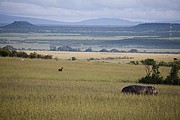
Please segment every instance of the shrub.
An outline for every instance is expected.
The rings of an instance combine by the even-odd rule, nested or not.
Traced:
[[[17,57],[28,58],[28,54],[25,52],[19,51],[21,52],[17,52]]]
[[[139,61],[130,61],[130,64],[139,65]]]
[[[37,58],[38,55],[35,51],[34,53],[30,53],[29,56],[29,58]]]
[[[41,56],[42,59],[52,59],[52,55],[44,55],[46,56]]]
[[[76,57],[72,57],[72,61],[74,61],[78,59]]]
[[[1,56],[5,57],[10,55],[10,51],[6,49],[0,48],[0,56]]]
[[[170,67],[172,63],[171,62],[167,62],[161,61],[160,63],[159,61],[159,66],[163,66]]]
[[[156,61],[153,59],[148,58],[146,59],[141,61],[142,64],[145,65],[152,65],[156,64]]]
[[[159,69],[159,65],[157,64],[156,63],[153,59],[148,59],[148,61],[145,61],[148,63],[145,63],[150,65],[146,65],[145,71],[146,69],[146,75],[147,73],[146,77],[144,77],[139,80],[140,83],[155,84],[162,84],[163,82],[163,78],[160,74]],[[152,64],[152,67],[149,66]]]
[[[137,53],[140,52],[136,49],[132,49],[127,52],[133,53]]]
[[[17,57],[18,52],[16,50],[12,50],[14,51],[11,51],[10,56],[13,57]]]
[[[165,84],[176,85],[180,85],[180,79],[178,75],[178,72],[180,68],[180,67],[179,63],[178,65],[177,62],[174,62],[172,65],[172,66],[171,70],[169,74],[165,80],[164,82]]]

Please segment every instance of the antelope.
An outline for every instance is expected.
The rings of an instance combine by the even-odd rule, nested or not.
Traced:
[[[63,72],[63,67],[62,67],[57,70],[61,72],[62,70]]]

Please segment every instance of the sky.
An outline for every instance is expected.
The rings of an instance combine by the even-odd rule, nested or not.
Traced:
[[[54,20],[58,21],[75,22],[84,20],[88,19],[107,18],[116,18],[129,20],[134,21],[141,21],[145,22],[158,21],[180,21],[180,0],[0,0],[0,14],[17,16],[26,17],[40,18]]]

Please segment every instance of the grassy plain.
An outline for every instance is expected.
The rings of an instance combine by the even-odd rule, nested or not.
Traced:
[[[109,63],[98,61],[86,61],[54,60],[26,59],[22,62],[20,58],[0,58],[0,119],[5,120],[17,120],[21,119],[34,120],[74,120],[116,120],[126,119],[131,120],[178,120],[180,117],[180,86],[156,85],[154,86],[162,93],[158,96],[142,95],[127,95],[120,93],[121,89],[126,85],[133,84],[140,78],[145,75],[144,66],[142,65],[119,64],[115,63]],[[165,67],[160,69],[163,70],[163,76],[166,76],[170,72],[170,68]],[[57,69],[64,66],[64,70],[60,73]]]
[[[40,40],[44,41],[45,40],[121,40],[126,38],[141,37],[139,36],[99,36],[85,35],[77,34],[73,34],[67,33],[69,34],[57,33],[0,33],[0,39],[13,40],[17,40],[21,41],[26,40],[33,40],[35,41]],[[145,37],[147,36],[142,36]]]
[[[174,58],[180,59],[180,55],[178,54],[160,54],[142,53],[120,53],[102,52],[70,52],[52,51],[26,51],[29,55],[32,52],[36,52],[40,54],[48,55],[48,54],[52,55],[56,58],[64,60],[67,59],[71,59],[71,57],[75,57],[79,60],[86,60],[90,58],[98,59],[109,62],[123,63],[127,63],[131,61],[140,61],[148,58],[152,58],[159,62],[162,61],[166,62],[170,62],[173,61]],[[118,58],[120,59],[115,59],[113,60],[111,59],[109,60],[105,58]]]

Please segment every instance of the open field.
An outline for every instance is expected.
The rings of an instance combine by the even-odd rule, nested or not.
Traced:
[[[13,40],[11,41],[15,40],[15,41],[17,40],[22,41],[27,40],[25,41],[29,40],[33,41],[33,40],[35,41],[40,40],[38,41],[53,40],[118,40],[130,38],[137,37],[141,37],[141,36],[93,36],[87,35],[75,34],[71,34],[55,33],[29,33],[31,34],[27,33],[0,33],[0,39]],[[148,37],[146,36],[142,36],[143,39],[143,37]]]
[[[180,59],[180,54],[157,54],[135,53],[118,53],[102,52],[68,52],[52,51],[26,51],[27,53],[36,52],[40,54],[49,55],[47,54],[53,55],[53,57],[60,59],[70,59],[71,57],[75,57],[80,60],[86,60],[90,58],[100,59],[102,60],[104,58],[120,58],[118,59],[112,60],[108,60],[108,62],[129,63],[127,62],[134,61],[140,61],[147,58],[152,58],[156,60],[157,61],[167,61],[165,62],[173,61],[173,58],[177,58]]]
[[[156,96],[152,95],[125,95],[120,92],[123,87],[130,84],[134,84],[140,77],[145,76],[144,65],[135,65],[99,62],[95,61],[91,62],[82,60],[79,61],[57,60],[26,59],[22,62],[20,58],[0,58],[0,110],[0,118],[3,120],[17,120],[21,119],[34,120],[74,120],[92,120],[96,119],[101,120],[119,120],[123,119],[134,120],[178,120],[180,117],[180,86],[156,85],[154,86],[162,93]],[[163,76],[167,76],[170,70],[168,67],[163,67]],[[61,67],[65,67],[62,72],[57,71]]]

